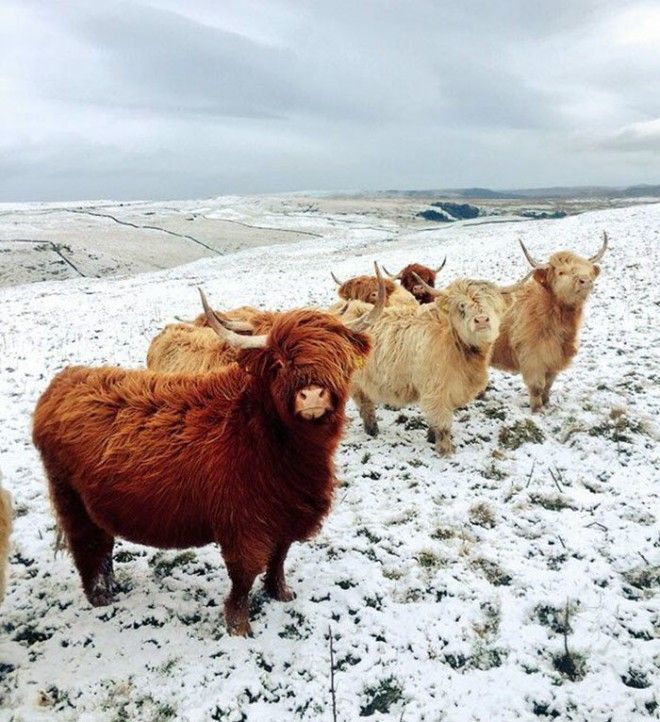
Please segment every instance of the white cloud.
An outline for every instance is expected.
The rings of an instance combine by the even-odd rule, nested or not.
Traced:
[[[540,4],[517,0],[502,3],[413,1],[404,3],[330,1],[320,2],[233,0],[68,2],[5,0],[0,15],[0,198],[165,197],[308,188],[443,187],[465,185],[523,186],[560,184],[657,182],[657,169],[631,161],[630,148],[655,147],[653,133],[645,135],[645,125],[660,116],[660,60],[649,24],[654,19],[648,3],[622,5],[614,0],[585,0]]]

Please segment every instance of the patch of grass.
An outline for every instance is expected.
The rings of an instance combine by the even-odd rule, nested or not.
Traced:
[[[507,655],[506,651],[496,648],[479,645],[475,649],[470,659],[470,666],[477,669],[484,671],[495,668],[500,667]]]
[[[566,616],[565,609],[560,609],[550,605],[537,605],[534,610],[534,614],[540,624],[549,628],[554,632],[558,634],[569,634],[573,631],[570,623],[566,624]]]
[[[456,530],[452,529],[451,527],[441,526],[431,533],[431,538],[437,540],[446,540],[452,538],[456,536]]]
[[[483,639],[492,638],[496,636],[500,627],[501,612],[500,607],[490,602],[486,602],[479,605],[483,615],[483,621],[477,624],[473,625],[476,634]]]
[[[468,514],[470,521],[473,525],[480,526],[484,528],[494,528],[496,525],[495,515],[490,505],[485,502],[479,502],[470,507]]]
[[[500,446],[507,449],[513,450],[517,449],[525,443],[542,443],[546,436],[530,418],[525,420],[516,422],[510,426],[503,426],[500,431],[498,437]]]
[[[368,702],[360,707],[360,717],[366,717],[371,716],[377,712],[385,714],[388,713],[391,707],[402,699],[403,695],[403,689],[399,682],[392,676],[380,681],[376,687],[368,687],[364,689],[364,694],[367,698]]]
[[[428,428],[427,424],[421,416],[417,416],[407,420],[404,427],[407,430],[423,430]]]
[[[617,407],[610,410],[610,415],[599,424],[589,429],[589,435],[594,436],[601,436],[614,442],[632,443],[633,439],[632,435],[645,433],[645,429],[640,421],[629,417],[625,410]]]
[[[507,586],[511,584],[512,579],[511,575],[506,572],[495,562],[482,557],[478,557],[472,561],[472,566],[482,572],[488,581],[495,586]]]
[[[494,461],[491,461],[490,465],[486,467],[481,470],[481,476],[487,479],[500,481],[506,478],[509,475],[499,467],[498,467]]]
[[[420,566],[425,569],[434,569],[440,566],[442,566],[443,562],[434,552],[425,550],[418,553],[415,558],[416,558]]]
[[[651,598],[660,588],[660,565],[651,565],[647,566],[634,568],[622,574],[627,583],[623,590],[624,594],[628,599]]]
[[[536,716],[541,717],[548,717],[553,719],[559,717],[560,713],[556,710],[550,707],[549,703],[540,703],[536,701],[533,701],[532,706],[532,711]]]
[[[567,678],[571,681],[578,681],[583,679],[586,673],[586,658],[583,654],[575,652],[563,652],[555,654],[552,659],[554,668],[563,676]]]
[[[412,458],[414,459],[409,460],[408,464],[414,468],[422,467],[426,467],[427,466],[424,462],[417,458]]]
[[[336,662],[336,669],[340,671],[344,671],[350,666],[354,666],[360,662],[362,658],[357,657],[350,653],[349,652],[346,656]]]
[[[648,679],[647,674],[641,670],[629,668],[627,674],[624,674],[621,678],[623,684],[629,687],[639,689],[644,689],[650,687],[651,683]]]
[[[400,579],[404,576],[404,572],[398,569],[383,569],[382,574],[384,578],[391,580],[396,581]]]
[[[506,412],[503,407],[488,407],[488,406],[483,409],[483,413],[487,418],[500,420],[503,421],[506,419]]]
[[[548,510],[557,512],[565,509],[578,510],[565,495],[558,493],[553,493],[547,494],[536,492],[529,493],[529,498],[531,502],[539,505]]]
[[[362,527],[356,531],[356,536],[363,536],[367,538],[371,543],[376,544],[381,541],[381,537],[380,537],[372,532],[366,527]]]
[[[172,557],[167,556],[162,553],[156,553],[148,562],[152,569],[154,574],[159,580],[170,576],[173,570],[177,567],[183,566],[187,564],[195,562],[197,558],[195,552],[191,551],[184,551]]]

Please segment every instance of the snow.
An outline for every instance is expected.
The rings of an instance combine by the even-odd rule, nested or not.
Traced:
[[[660,205],[646,205],[550,220],[397,232],[394,224],[365,228],[365,217],[326,217],[321,238],[249,249],[159,272],[117,279],[73,279],[1,289],[0,464],[16,510],[8,593],[0,612],[0,720],[318,720],[331,720],[329,629],[334,641],[337,719],[484,721],[553,719],[615,722],[657,718],[660,608],[658,604],[658,421],[660,380],[657,282]],[[218,309],[247,304],[270,308],[331,304],[335,296],[329,270],[342,277],[368,272],[375,258],[391,270],[412,261],[436,265],[447,255],[443,281],[464,275],[511,283],[528,270],[515,240],[521,236],[537,258],[564,247],[588,256],[597,250],[604,228],[611,242],[585,316],[580,351],[572,367],[557,378],[549,411],[531,417],[522,380],[493,370],[487,396],[455,414],[456,455],[448,460],[435,456],[418,409],[378,410],[381,436],[367,439],[350,403],[350,423],[337,458],[341,486],[322,532],[310,543],[293,546],[285,568],[297,598],[286,605],[268,600],[255,585],[251,640],[228,637],[221,614],[229,581],[215,547],[173,553],[119,542],[114,563],[122,589],[115,605],[92,610],[86,602],[70,557],[53,553],[54,525],[40,462],[30,440],[31,411],[54,372],[69,364],[143,366],[150,338],[175,315],[196,316],[200,284]],[[218,216],[281,228],[277,215],[253,198],[234,197],[212,204]],[[544,440],[508,449],[500,440],[500,432],[532,420]],[[286,216],[287,227],[314,232],[310,219]],[[566,643],[575,674],[558,664]]]

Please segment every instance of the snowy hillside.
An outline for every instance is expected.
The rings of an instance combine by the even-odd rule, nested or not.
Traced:
[[[437,229],[425,232],[390,234],[345,215],[321,237],[245,250],[166,271],[115,280],[76,279],[0,289],[3,325],[0,334],[0,467],[14,499],[16,515],[8,593],[0,612],[0,720],[159,721],[237,721],[332,720],[329,630],[334,647],[337,720],[503,721],[548,719],[625,722],[658,718],[660,548],[658,541],[660,368],[658,354],[660,204],[577,215],[559,220]],[[581,349],[572,367],[557,378],[550,410],[532,418],[522,380],[493,370],[487,396],[455,414],[456,456],[440,459],[426,440],[425,426],[418,409],[378,410],[381,436],[367,439],[350,404],[350,424],[337,458],[340,483],[333,510],[316,540],[292,548],[286,567],[296,600],[285,604],[271,601],[255,586],[251,640],[227,637],[221,612],[229,581],[216,548],[165,552],[121,542],[115,546],[115,569],[122,588],[116,605],[93,610],[86,602],[70,557],[53,553],[54,529],[42,468],[30,440],[31,411],[53,374],[67,364],[143,366],[150,338],[175,315],[192,316],[200,311],[196,286],[203,286],[217,309],[249,304],[269,308],[330,304],[335,294],[329,270],[341,277],[369,272],[375,258],[392,270],[412,261],[436,265],[449,258],[438,284],[463,274],[508,283],[527,273],[516,239],[520,235],[537,258],[564,247],[588,256],[598,249],[604,228],[612,241],[585,316]]]

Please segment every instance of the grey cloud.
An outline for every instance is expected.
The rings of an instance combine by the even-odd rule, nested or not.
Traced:
[[[610,46],[607,32],[622,4],[596,0],[549,3],[512,0],[503,3],[414,1],[403,3],[281,0],[268,3],[266,16],[258,14],[261,3],[156,0],[59,3],[13,3],[21,23],[0,33],[0,72],[21,97],[0,100],[0,198],[167,197],[307,188],[364,188],[478,185],[511,186],[593,183],[658,182],[650,163],[647,168],[629,149],[653,148],[655,141],[638,130],[658,115],[660,61],[651,47]]]

